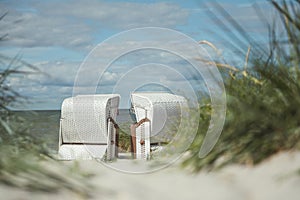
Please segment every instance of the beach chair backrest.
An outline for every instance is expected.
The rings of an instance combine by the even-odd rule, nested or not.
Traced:
[[[106,151],[108,159],[114,158],[116,148],[115,144],[116,136],[116,130],[111,120],[115,121],[118,113],[118,109],[120,98],[120,96],[115,94],[107,94],[103,95],[81,95],[65,99],[62,104],[60,124],[59,143],[59,154],[62,159],[75,159],[78,157],[90,158],[93,156],[88,154],[93,152],[98,157],[102,157]]]
[[[116,118],[119,100],[119,96],[115,95],[82,95],[74,97],[68,98],[63,101],[61,113],[62,127],[62,143],[87,143],[96,144],[107,143],[107,129],[108,131],[107,123],[108,117]]]
[[[145,123],[137,128],[136,132],[137,144],[137,154],[141,154],[141,156],[137,155],[137,158],[141,157],[147,159],[148,155],[150,151],[150,145],[154,143],[159,143],[163,142],[165,143],[170,142],[177,132],[182,118],[182,112],[185,107],[187,107],[187,100],[182,96],[166,93],[150,92],[145,93],[131,93],[131,101],[133,105],[135,112],[137,121],[147,118],[151,122]],[[141,145],[139,141],[144,139],[145,137],[145,142]]]

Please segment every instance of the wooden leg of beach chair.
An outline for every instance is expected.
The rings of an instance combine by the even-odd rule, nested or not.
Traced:
[[[119,148],[118,150],[119,146],[119,129],[117,128],[115,129],[116,133],[115,138],[116,136],[115,141],[115,157],[118,158],[118,154]]]

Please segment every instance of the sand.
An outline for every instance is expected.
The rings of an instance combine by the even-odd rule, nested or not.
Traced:
[[[274,156],[260,164],[253,167],[248,166],[232,165],[226,167],[216,172],[201,172],[197,174],[192,174],[179,168],[178,163],[157,172],[139,175],[135,174],[128,174],[116,171],[104,166],[98,162],[94,161],[80,161],[81,168],[86,171],[96,174],[89,181],[94,187],[90,194],[89,199],[109,199],[132,200],[149,200],[158,199],[171,200],[182,199],[187,200],[191,199],[218,200],[278,200],[286,199],[291,200],[300,200],[300,173],[298,172],[300,168],[300,151],[297,152],[283,152]],[[5,186],[0,186],[1,199],[42,199],[83,199],[85,198],[67,191],[63,191],[54,194],[50,193],[35,193]]]

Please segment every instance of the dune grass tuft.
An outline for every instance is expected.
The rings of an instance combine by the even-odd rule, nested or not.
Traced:
[[[202,169],[217,169],[225,165],[233,163],[252,165],[260,162],[272,155],[278,152],[300,149],[300,70],[299,66],[300,52],[300,1],[291,2],[283,1],[280,4],[275,1],[271,1],[271,3],[277,11],[282,21],[282,25],[285,31],[284,37],[277,38],[276,26],[270,29],[270,44],[268,50],[263,50],[244,33],[245,41],[249,41],[252,50],[246,53],[247,59],[245,66],[239,66],[225,69],[221,66],[227,94],[227,117],[223,132],[218,142],[213,150],[206,158],[202,159],[198,157],[199,150],[210,118],[209,105],[201,108],[202,116],[198,135],[194,142],[189,149],[190,153],[186,160],[183,162],[183,166],[187,167],[194,171],[198,171]],[[232,28],[242,30],[238,22],[230,20]],[[215,7],[223,14],[228,16],[228,13],[219,5]],[[243,45],[238,42],[233,46]]]

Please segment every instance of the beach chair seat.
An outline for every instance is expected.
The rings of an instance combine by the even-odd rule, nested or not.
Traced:
[[[160,145],[169,143],[177,133],[178,128],[181,121],[182,113],[183,108],[187,107],[187,100],[181,96],[168,93],[150,92],[144,93],[140,93],[136,92],[131,94],[131,102],[137,119],[137,123],[132,125],[131,129],[132,135],[132,144],[133,146],[132,151],[134,151],[135,158],[140,159],[148,159],[151,157],[150,153],[152,149],[161,149]]]
[[[82,159],[90,159],[94,158],[111,160],[115,158],[117,154],[117,126],[115,122],[118,111],[120,96],[115,94],[103,94],[99,95],[83,95],[67,98],[63,101],[61,109],[61,114],[59,134],[59,146],[58,153],[59,159],[65,160]]]

